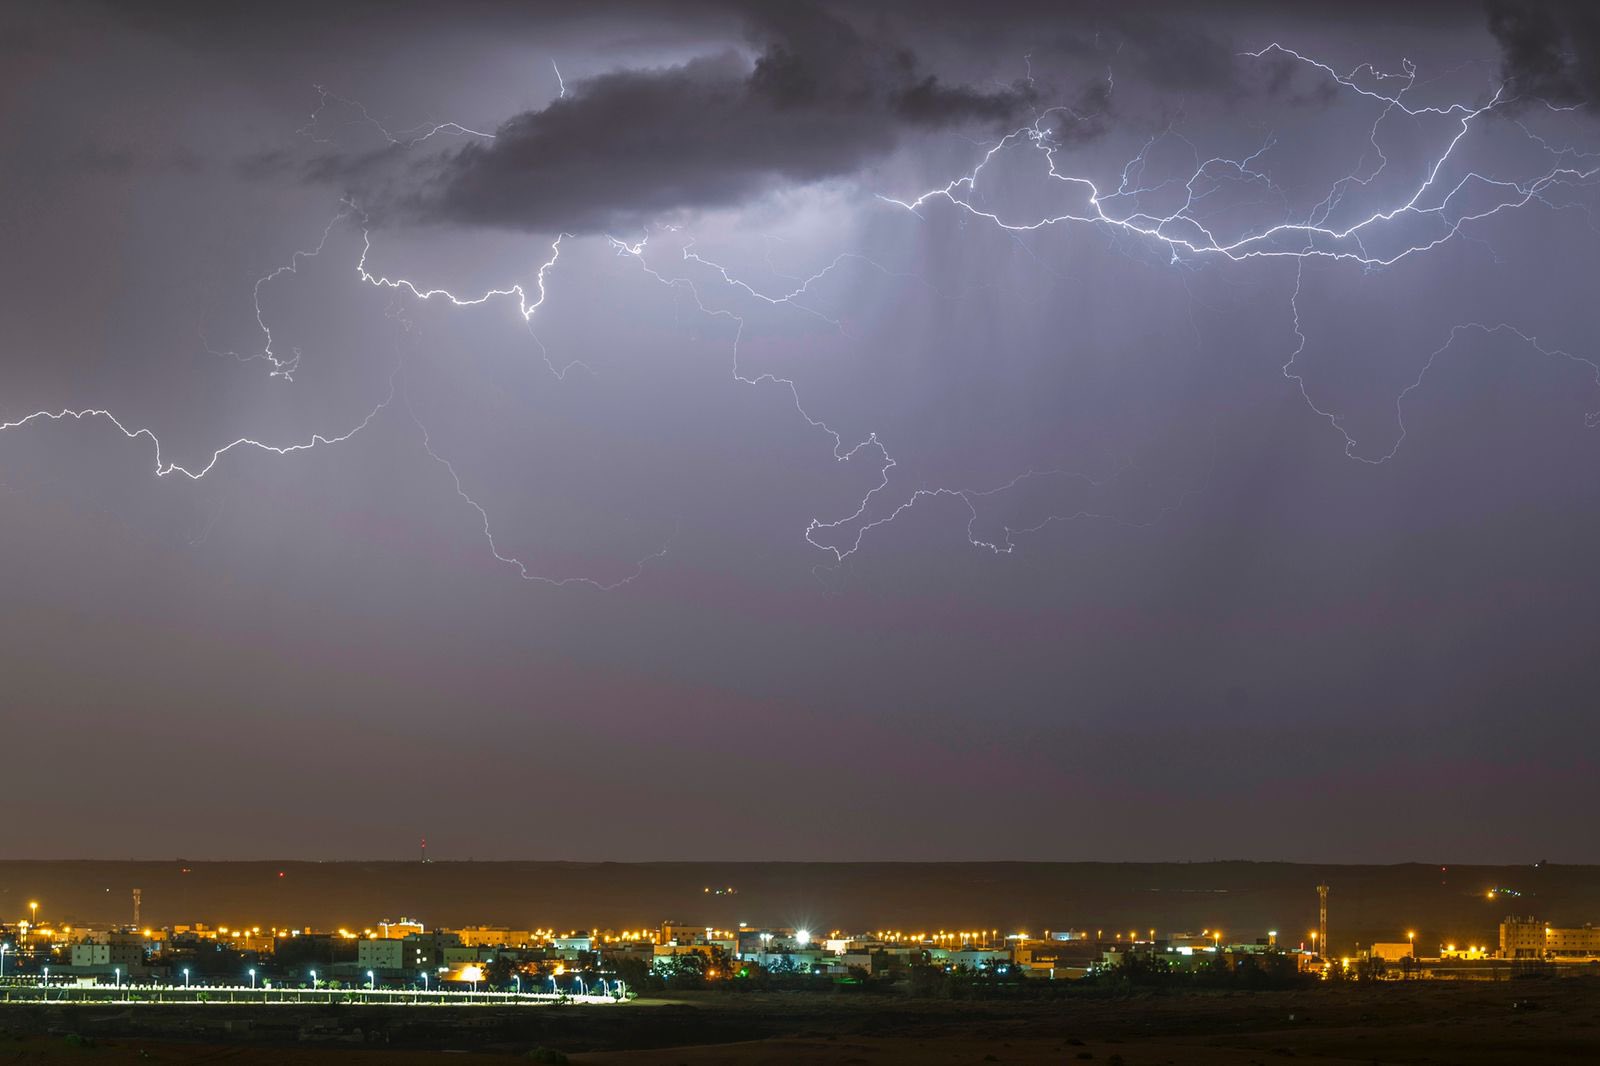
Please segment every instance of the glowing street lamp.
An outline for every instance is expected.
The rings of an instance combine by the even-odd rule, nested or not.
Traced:
[[[309,971],[312,989],[316,991],[317,985],[317,974],[314,969]]]
[[[515,974],[514,978],[516,985],[516,993],[520,998],[521,992],[520,974]]]
[[[256,987],[256,976],[257,972],[255,968],[250,968],[248,971],[251,981],[251,987],[253,991]]]
[[[30,901],[29,906],[31,914],[30,928],[37,925],[37,913],[39,905],[37,901]]]
[[[375,978],[374,971],[370,970],[366,972],[369,979],[369,992],[375,990]]]
[[[120,991],[120,967],[114,967],[114,980],[116,989]]]
[[[185,987],[186,989],[190,987],[190,970],[187,968],[183,968],[183,973],[185,981]]]
[[[0,943],[0,977],[4,977],[4,956],[11,946],[9,943]]]

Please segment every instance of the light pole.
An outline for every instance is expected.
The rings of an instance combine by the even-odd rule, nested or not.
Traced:
[[[248,971],[251,981],[251,987],[253,991],[256,987],[256,970],[251,967]]]
[[[31,913],[30,929],[37,925],[37,913],[39,905],[37,901],[30,901],[29,906]]]
[[[314,992],[317,988],[317,974],[314,969],[309,971],[311,980],[311,987]]]
[[[10,943],[0,943],[0,977],[4,977],[4,957],[7,951],[10,950]]]
[[[521,992],[520,974],[515,974],[514,978],[516,985],[516,993],[520,998]]]
[[[114,970],[114,975],[115,987],[118,992],[120,992],[120,967],[116,967]]]
[[[44,988],[44,998],[48,1000],[48,990],[49,968],[47,965],[42,968],[42,984]]]
[[[183,968],[183,973],[185,981],[185,987],[186,989],[190,988],[190,970],[187,968]]]
[[[369,992],[375,991],[375,976],[373,970],[368,970],[367,975],[369,979]]]

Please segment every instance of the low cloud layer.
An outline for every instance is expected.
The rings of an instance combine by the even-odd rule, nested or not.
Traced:
[[[999,126],[1024,121],[1039,98],[1029,82],[987,87],[951,84],[925,68],[913,52],[867,39],[844,22],[813,11],[766,27],[775,33],[753,63],[734,50],[659,69],[616,71],[569,86],[566,97],[503,123],[493,140],[470,144],[444,159],[420,193],[408,195],[402,206],[430,220],[528,229],[601,229],[632,224],[679,209],[713,207],[742,202],[780,184],[807,183],[851,173],[892,150],[907,132],[965,125]]]
[[[1502,73],[1516,94],[1560,105],[1581,105],[1592,111],[1600,106],[1600,6],[1590,2],[1511,2],[1495,0],[1489,4],[1489,28],[1502,50]]]

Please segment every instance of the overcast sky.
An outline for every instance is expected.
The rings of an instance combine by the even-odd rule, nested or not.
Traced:
[[[687,4],[5,4],[0,53],[0,717],[7,794],[38,797],[27,818],[0,819],[0,853],[44,857],[409,857],[424,834],[438,858],[1600,860],[1593,833],[1600,656],[1597,328],[1600,21],[1583,5],[1254,5],[727,3]]]

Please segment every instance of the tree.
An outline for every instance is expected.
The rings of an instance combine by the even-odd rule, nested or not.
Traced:
[[[688,989],[704,987],[708,960],[698,952],[683,952],[658,961],[657,966],[661,970],[666,986],[673,989]]]
[[[637,993],[659,992],[666,986],[662,975],[643,959],[630,955],[618,955],[611,961],[617,978],[624,982],[627,988]]]
[[[504,954],[498,954],[483,968],[484,980],[490,987],[502,987],[511,983],[514,975],[518,972],[518,966],[511,956]]]

